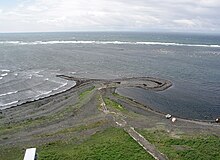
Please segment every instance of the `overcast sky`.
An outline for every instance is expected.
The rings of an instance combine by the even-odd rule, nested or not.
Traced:
[[[164,31],[191,32],[189,31],[198,32],[216,32],[220,33],[220,0],[0,0],[0,32],[37,32],[60,31]]]

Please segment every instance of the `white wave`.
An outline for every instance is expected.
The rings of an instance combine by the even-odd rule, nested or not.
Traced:
[[[0,44],[20,44],[20,41],[0,41]]]
[[[37,98],[41,96],[43,94],[38,94],[40,95],[36,95],[35,98]]]
[[[11,105],[19,102],[20,101],[14,101],[9,103],[3,104],[0,105],[2,107]]]
[[[46,95],[52,93],[52,89],[51,91],[43,92],[42,95]]]
[[[2,77],[0,77],[0,80],[4,78]]]
[[[219,57],[220,53],[212,53],[210,54],[217,55],[218,55]]]
[[[34,97],[37,98],[43,95],[48,95],[54,91],[56,91],[63,87],[67,85],[69,83],[65,83],[61,85],[60,86],[49,91],[44,92],[40,91],[40,94]]]
[[[34,74],[38,74],[37,75],[45,70],[36,70],[31,72]]]
[[[39,74],[35,74],[36,77],[44,77],[44,76]]]
[[[36,71],[33,73],[38,74],[42,71]]]
[[[213,45],[199,44],[190,44],[176,43],[161,42],[136,42],[136,44],[149,45],[158,45],[173,46],[181,46],[196,47],[207,47],[216,48],[220,48],[220,45]]]
[[[35,98],[37,98],[43,95],[47,95],[53,92],[51,91],[53,90],[44,92],[40,91],[40,94],[35,96]]]
[[[5,74],[1,74],[0,76],[3,77],[7,76],[9,74],[7,73],[3,73]]]
[[[65,83],[63,84],[58,87],[52,90],[55,91],[67,85],[69,83]]]
[[[33,76],[31,73],[30,76],[29,74],[27,78],[29,79],[32,79],[32,75]]]
[[[10,70],[4,69],[0,71],[4,72],[10,72]]]
[[[0,44],[6,44],[23,45],[46,45],[51,44],[49,45],[56,44],[113,44],[120,45],[124,44],[137,45],[156,45],[173,46],[178,46],[195,47],[207,47],[216,48],[220,48],[220,45],[214,44],[209,44],[211,45],[205,44],[189,44],[181,43],[163,42],[137,42],[119,41],[35,41],[31,42],[15,41],[0,41]]]
[[[13,94],[17,93],[19,91],[12,91],[14,92],[3,93],[5,94],[0,94],[0,97]]]

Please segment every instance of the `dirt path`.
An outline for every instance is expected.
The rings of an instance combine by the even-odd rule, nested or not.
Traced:
[[[132,127],[124,127],[124,130],[137,142],[139,142],[137,143],[150,154],[157,160],[166,160],[168,159],[165,155],[161,153],[148,141]]]
[[[139,133],[132,127],[128,125],[128,123],[124,120],[124,116],[118,113],[114,112],[110,112],[107,108],[102,96],[101,92],[100,92],[101,102],[102,111],[106,114],[111,114],[116,124],[120,127],[124,129],[124,131],[128,133],[139,145],[151,155],[157,160],[167,160],[168,158],[157,150],[154,146]],[[101,87],[97,90],[101,91],[103,89],[107,87],[105,86]]]

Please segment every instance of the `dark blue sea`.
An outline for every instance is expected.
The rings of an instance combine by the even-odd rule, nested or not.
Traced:
[[[171,88],[162,92],[147,91],[135,88],[120,88],[116,91],[124,95],[135,99],[140,102],[150,106],[155,110],[165,113],[169,113],[176,116],[191,119],[209,120],[214,119],[220,116],[220,35],[209,34],[169,33],[147,33],[125,32],[92,32],[74,33],[71,32],[67,33],[10,33],[0,34],[0,108],[2,109],[17,105],[32,100],[37,99],[66,90],[76,83],[68,81],[56,77],[57,74],[65,74],[79,77],[94,78],[112,78],[147,76],[169,79],[174,84]]]

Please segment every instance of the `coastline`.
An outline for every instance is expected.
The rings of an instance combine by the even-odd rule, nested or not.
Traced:
[[[41,101],[49,101],[52,99],[56,99],[57,97],[61,97],[75,90],[81,86],[83,86],[87,84],[96,83],[105,84],[109,85],[112,83],[120,84],[123,81],[128,81],[133,80],[138,82],[139,81],[143,80],[148,82],[152,82],[158,84],[155,86],[147,86],[138,84],[134,85],[125,84],[121,86],[123,87],[127,86],[132,87],[136,87],[150,90],[159,91],[164,91],[169,88],[173,86],[172,82],[168,80],[161,79],[152,77],[132,77],[128,78],[110,79],[95,79],[79,78],[71,76],[63,75],[57,75],[57,77],[76,82],[76,84],[68,89],[48,96],[33,100],[24,102],[24,103],[16,105],[3,109],[0,110],[3,113],[14,108],[18,109],[18,108],[36,103],[44,103]],[[217,126],[220,126],[214,122],[216,121],[214,120],[208,120],[190,119],[179,117],[174,115],[174,117],[179,118],[177,119],[181,121],[188,122],[197,123],[206,125],[209,124]],[[144,105],[142,103],[141,105],[145,108],[141,108],[141,109],[152,112],[155,114],[159,114],[163,118],[167,113],[166,113],[159,111],[154,110],[152,106],[148,105]],[[131,98],[126,97],[126,99],[133,101],[135,103],[139,104],[140,103]],[[120,86],[113,86],[115,89]],[[173,113],[169,113],[170,115],[171,114]]]
[[[166,80],[163,81],[166,83],[162,83],[160,82],[161,80],[157,78],[149,77],[136,77],[130,78],[114,79],[110,80],[104,79],[94,79],[78,78],[70,76],[64,75],[58,75],[56,76],[67,80],[74,81],[77,83],[73,86],[63,91],[53,94],[43,97],[42,97],[35,99],[31,100],[27,100],[27,101],[20,104],[18,104],[6,107],[7,108],[0,109],[0,111],[1,111],[17,107],[28,104],[39,101],[48,99],[67,92],[71,90],[76,88],[81,85],[86,85],[86,83],[98,82],[103,83],[113,83],[119,81],[134,79],[140,79],[147,78],[148,81],[152,81],[153,82],[158,83],[158,86],[154,87],[155,88],[150,88],[156,91],[161,91],[165,90],[173,85],[172,84],[170,81]],[[148,88],[146,88],[146,89],[150,89]],[[138,85],[137,87],[139,87]]]
[[[148,130],[158,132],[164,132],[177,137],[184,134],[191,136],[208,135],[214,135],[218,137],[220,132],[220,125],[207,122],[198,121],[179,118],[174,122],[166,118],[164,113],[154,111],[150,106],[146,106],[133,100],[119,95],[114,92],[117,87],[125,87],[129,86],[138,87],[145,89],[149,89],[157,91],[163,91],[173,85],[170,81],[149,77],[140,77],[116,79],[112,80],[92,79],[79,78],[61,75],[60,77],[75,81],[77,85],[61,93],[32,102],[28,102],[19,106],[10,108],[0,111],[0,148],[10,148],[15,146],[24,148],[34,146],[38,148],[59,141],[65,142],[70,141],[73,137],[80,140],[86,140],[83,138],[89,138],[93,135],[104,131],[109,128],[120,128],[130,135],[137,142],[137,138],[142,138],[138,131]],[[148,144],[147,140],[142,140],[142,144]]]

